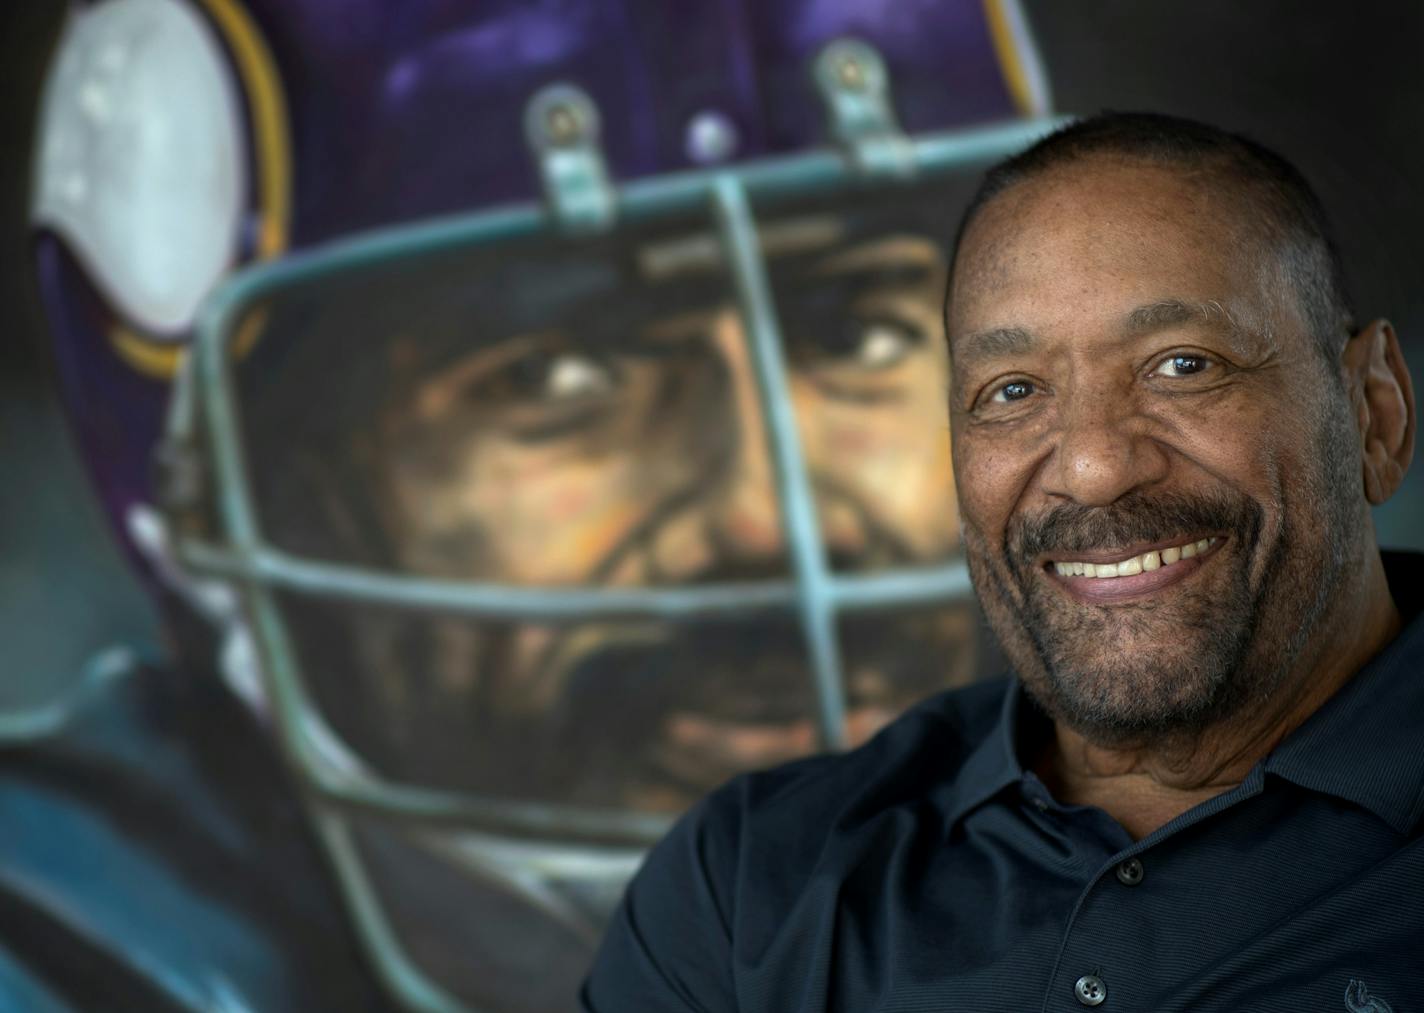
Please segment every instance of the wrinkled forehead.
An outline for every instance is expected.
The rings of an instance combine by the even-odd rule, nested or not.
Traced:
[[[1212,172],[1196,172],[1144,162],[1093,157],[1076,161],[1018,183],[988,201],[967,229],[958,252],[947,305],[950,341],[967,331],[1008,324],[999,317],[1025,315],[1044,327],[1073,316],[1083,323],[1121,319],[1137,307],[1166,299],[1219,303],[1245,318],[1260,318],[1269,311],[1266,305],[1270,258],[1250,220],[1249,208],[1239,189]]]

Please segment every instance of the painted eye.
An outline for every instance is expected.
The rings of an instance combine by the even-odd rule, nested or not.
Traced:
[[[484,389],[481,394],[497,393],[510,400],[549,404],[572,401],[581,398],[596,397],[608,394],[614,386],[614,377],[610,366],[593,357],[571,352],[536,353],[518,359],[490,384],[495,390]]]
[[[857,364],[872,369],[890,366],[900,361],[913,346],[914,342],[908,335],[904,327],[883,321],[878,321],[866,325],[856,356]]]
[[[803,360],[818,367],[848,368],[870,372],[896,366],[923,343],[923,334],[911,326],[889,318],[880,318],[865,320],[852,317],[841,323],[816,330],[813,338],[797,342]]]
[[[559,400],[585,396],[595,396],[607,393],[613,385],[611,372],[607,366],[591,358],[573,354],[565,354],[558,357],[549,367],[543,385],[544,396],[550,400]]]
[[[1035,392],[1035,388],[1032,383],[1022,380],[1015,380],[1000,386],[989,400],[999,403],[1005,403],[1023,400]]]
[[[1208,369],[1211,361],[1203,355],[1174,355],[1164,360],[1153,372],[1157,375],[1176,377],[1186,376],[1200,373]]]

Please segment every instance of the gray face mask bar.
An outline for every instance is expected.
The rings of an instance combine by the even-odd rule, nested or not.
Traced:
[[[206,305],[189,359],[176,384],[160,464],[162,495],[180,562],[196,573],[229,581],[240,591],[259,650],[279,740],[296,769],[369,953],[392,992],[413,1010],[464,1010],[405,956],[375,894],[352,837],[348,810],[445,829],[473,828],[486,835],[635,854],[658,838],[670,823],[663,815],[498,799],[388,781],[369,772],[340,742],[310,698],[277,598],[278,592],[472,617],[550,623],[617,617],[667,620],[776,613],[798,616],[817,692],[820,744],[829,750],[844,746],[845,696],[834,622],[845,612],[966,599],[972,593],[964,564],[838,576],[828,566],[789,394],[782,344],[752,209],[761,201],[834,193],[878,181],[926,180],[1014,153],[1058,125],[1041,119],[910,138],[895,126],[884,66],[873,49],[846,39],[826,48],[815,66],[836,147],[719,170],[662,176],[615,187],[609,181],[597,143],[597,113],[587,96],[568,85],[554,86],[535,95],[526,114],[526,131],[545,186],[546,201],[376,232],[243,271],[219,290]],[[710,210],[730,274],[755,370],[793,580],[667,588],[543,589],[409,577],[293,557],[269,545],[258,525],[235,399],[232,360],[243,323],[262,303],[287,291],[352,270],[543,235],[581,234]],[[221,535],[210,538],[204,513],[210,510]]]

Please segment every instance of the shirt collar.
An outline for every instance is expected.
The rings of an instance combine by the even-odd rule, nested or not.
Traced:
[[[970,753],[950,783],[944,809],[948,827],[952,827],[972,810],[1011,785],[1019,783],[1024,775],[1017,748],[1020,718],[1038,714],[1034,705],[1025,699],[1022,687],[1016,677],[1004,681],[1004,694],[995,725]]]
[[[1424,556],[1414,553],[1384,553],[1385,569],[1404,626],[1398,636],[1277,747],[1264,763],[1264,773],[1280,776],[1305,788],[1335,795],[1367,808],[1401,834],[1408,834],[1424,815],[1424,651],[1424,618],[1420,590],[1424,582]]]
[[[1345,798],[1367,808],[1400,833],[1408,833],[1424,814],[1424,728],[1419,719],[1424,707],[1424,554],[1385,552],[1383,556],[1391,590],[1403,622],[1402,632],[1270,755],[1264,763],[1264,770],[1307,788]],[[944,812],[951,827],[971,810],[1024,778],[1020,748],[1046,731],[1049,721],[1028,697],[1017,678],[1007,680],[996,726],[970,753],[951,784]]]

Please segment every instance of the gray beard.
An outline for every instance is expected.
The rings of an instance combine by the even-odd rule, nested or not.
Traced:
[[[986,566],[987,551],[966,533],[971,575],[995,634],[1035,701],[1050,715],[1102,746],[1193,739],[1209,726],[1266,703],[1279,691],[1321,619],[1338,599],[1351,560],[1356,553],[1363,510],[1358,498],[1358,453],[1343,402],[1333,400],[1317,441],[1320,463],[1292,493],[1297,497],[1294,509],[1278,506],[1283,526],[1253,582],[1250,550],[1259,544],[1266,516],[1262,506],[1244,496],[1133,493],[1102,509],[1069,504],[1010,524],[1000,567]],[[1170,605],[1152,600],[1105,607],[1072,602],[1045,584],[1033,561],[1045,553],[1060,556],[1105,545],[1164,540],[1201,531],[1225,531],[1232,540],[1221,549],[1233,552],[1227,586],[1176,594]],[[1324,527],[1314,540],[1301,527],[1301,510],[1320,503],[1321,511],[1305,523]],[[1113,647],[1117,641],[1153,646],[1131,654]]]

